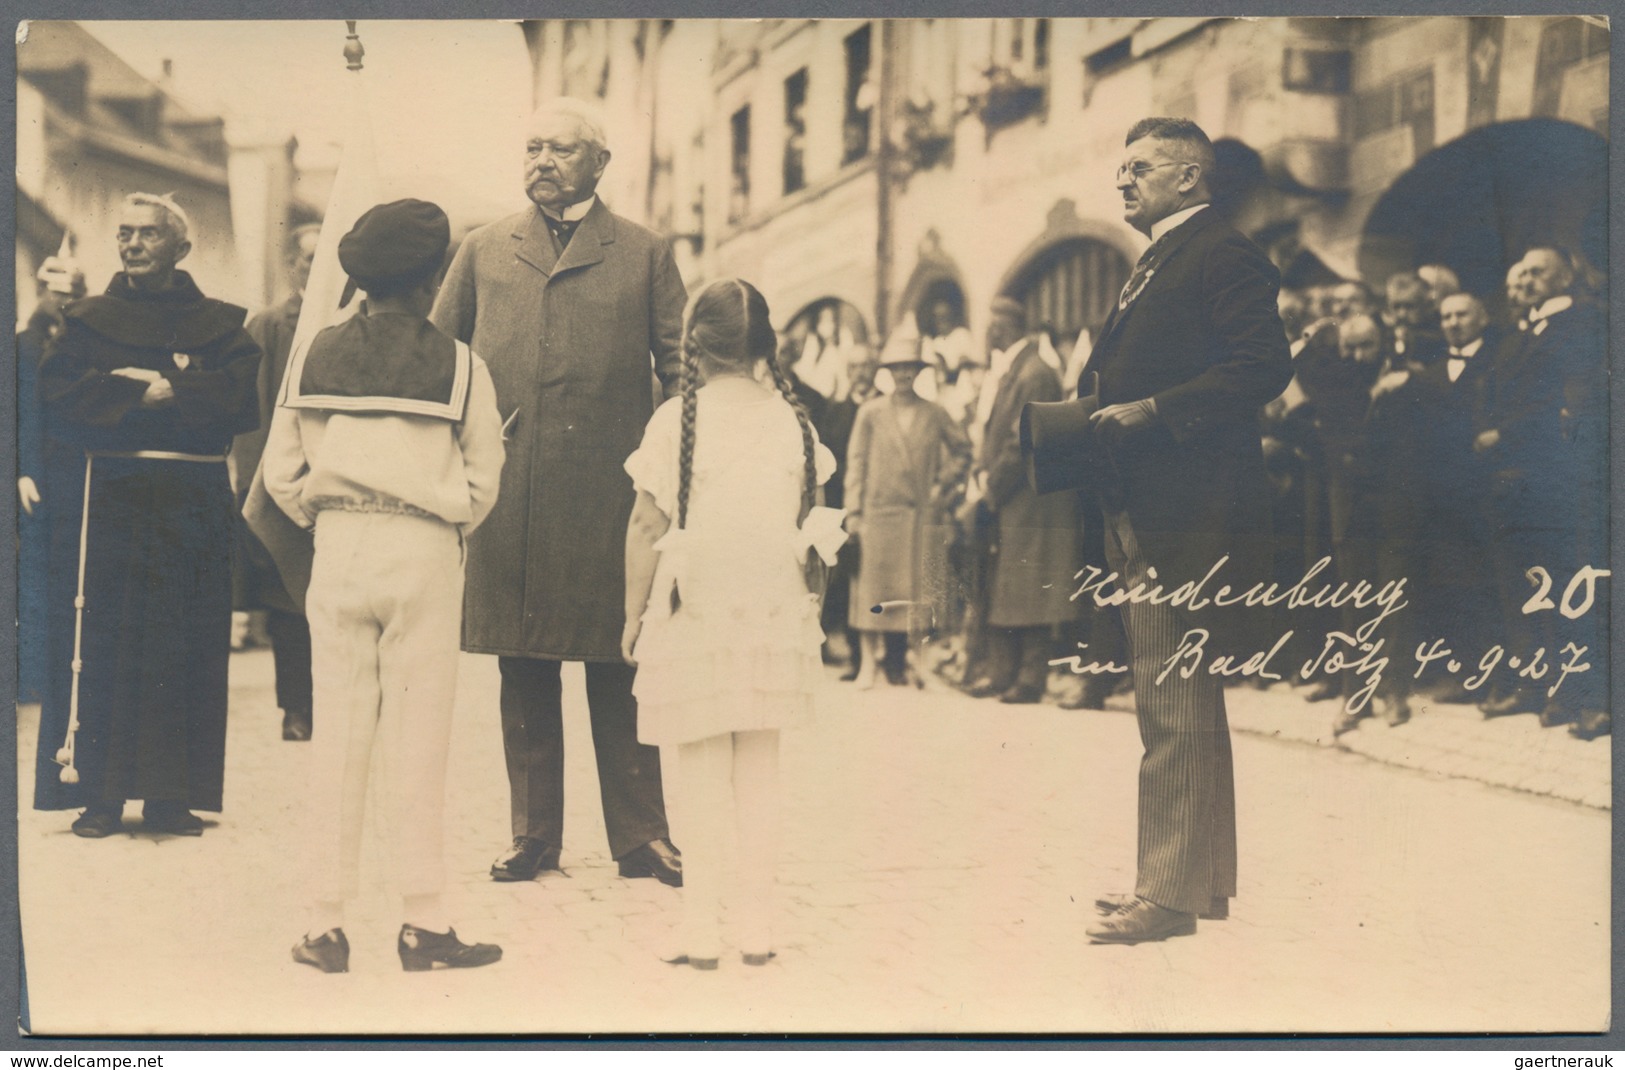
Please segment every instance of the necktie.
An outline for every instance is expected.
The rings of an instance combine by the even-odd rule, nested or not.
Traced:
[[[1120,294],[1119,311],[1125,310],[1138,296],[1154,273],[1158,252],[1163,240],[1159,238],[1149,246],[1137,262],[1134,269]]]
[[[568,246],[579,221],[567,221],[546,216],[547,222],[550,230],[559,243],[561,248]]]

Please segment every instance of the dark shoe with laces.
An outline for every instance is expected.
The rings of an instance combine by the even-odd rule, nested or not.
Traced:
[[[683,880],[680,853],[667,839],[656,839],[635,849],[618,859],[619,875],[624,878],[654,878],[671,887],[682,887]]]
[[[514,839],[512,847],[494,862],[489,873],[495,881],[531,881],[541,870],[553,870],[559,868],[560,849],[542,840],[531,837],[519,836]]]
[[[1131,894],[1121,893],[1108,893],[1097,898],[1094,904],[1097,911],[1101,916],[1109,916],[1132,906],[1138,897]],[[1224,896],[1213,896],[1207,910],[1198,912],[1197,917],[1203,920],[1227,920],[1229,916],[1229,898]]]
[[[201,836],[205,830],[204,822],[180,803],[168,802],[148,802],[143,809],[143,826],[147,831],[182,836]]]
[[[1197,926],[1196,914],[1169,909],[1137,896],[1132,902],[1110,915],[1104,917],[1085,933],[1093,942],[1129,944],[1164,940],[1170,937],[1195,934]]]
[[[71,828],[75,835],[85,838],[105,838],[116,834],[122,830],[122,812],[106,808],[87,808],[72,824]]]
[[[458,939],[454,928],[444,933],[437,933],[404,923],[398,938],[397,950],[404,970],[411,972],[428,971],[438,965],[450,968],[470,968],[488,965],[500,961],[503,949],[493,944],[464,944]]]
[[[341,928],[334,928],[313,941],[307,934],[291,951],[294,962],[313,966],[325,973],[348,973],[349,947],[346,937]]]

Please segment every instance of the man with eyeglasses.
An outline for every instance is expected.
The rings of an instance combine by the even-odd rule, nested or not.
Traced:
[[[438,328],[469,345],[487,361],[497,392],[507,446],[498,503],[468,544],[463,644],[466,651],[497,655],[501,674],[500,713],[511,796],[512,845],[490,867],[494,881],[526,881],[559,866],[564,816],[561,662],[584,661],[588,705],[609,847],[623,877],[653,877],[673,887],[681,884],[681,860],[669,841],[658,749],[638,743],[632,668],[622,660],[624,562],[621,541],[635,497],[624,467],[653,411],[652,369],[670,395],[678,388],[680,331],[687,294],[666,239],[611,212],[595,192],[611,156],[599,108],[582,101],[555,97],[532,116],[522,159],[523,186],[534,206],[470,233],[453,260],[430,317]]]
[[[1232,228],[1210,205],[1209,179],[1214,165],[1213,145],[1198,125],[1186,119],[1149,118],[1131,127],[1116,184],[1123,197],[1124,220],[1151,240],[1103,327],[1083,374],[1098,373],[1100,408],[1091,418],[1092,430],[1111,462],[1099,498],[1108,570],[1118,572],[1123,589],[1160,584],[1167,593],[1203,579],[1222,559],[1223,582],[1241,591],[1271,575],[1270,492],[1261,443],[1259,411],[1287,387],[1292,361],[1277,309],[1280,275],[1264,251]],[[1145,602],[1123,606],[1144,756],[1140,767],[1138,877],[1133,894],[1103,896],[1095,905],[1102,916],[1087,933],[1096,942],[1135,943],[1194,933],[1198,917],[1225,918],[1236,889],[1235,807],[1231,750],[1221,684],[1203,665],[1186,679],[1178,670],[1157,679],[1191,629],[1206,629],[1209,658],[1257,646],[1237,621],[1187,607]]]

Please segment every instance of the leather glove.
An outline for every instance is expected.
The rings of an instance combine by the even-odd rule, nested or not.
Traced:
[[[1154,399],[1148,399],[1111,405],[1098,410],[1090,416],[1089,423],[1097,438],[1109,445],[1117,445],[1130,436],[1148,429],[1154,425],[1157,419]]]

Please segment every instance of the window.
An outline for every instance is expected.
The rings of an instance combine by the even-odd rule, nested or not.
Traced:
[[[842,164],[849,164],[868,155],[870,146],[874,91],[870,81],[871,51],[871,27],[866,25],[846,37],[844,44],[846,67],[845,106],[842,135]]]
[[[1105,321],[1130,273],[1130,262],[1120,251],[1099,241],[1074,237],[1045,250],[1020,276],[1009,294],[1026,305],[1029,323],[1035,326],[1048,325],[1068,344],[1075,339],[1079,331],[1087,329],[1094,335]]]
[[[735,111],[730,119],[731,135],[731,179],[728,217],[730,222],[739,222],[747,216],[749,211],[750,179],[750,108],[746,106]]]
[[[786,79],[784,86],[784,113],[785,135],[783,163],[783,192],[788,195],[806,186],[805,165],[806,108],[808,82],[808,69],[802,68]]]
[[[1324,94],[1340,94],[1348,92],[1352,81],[1352,53],[1346,50],[1288,48],[1284,50],[1282,82],[1284,89],[1301,92]]]
[[[1536,68],[1534,100],[1531,111],[1535,116],[1555,116],[1559,113],[1565,74],[1569,69],[1594,56],[1608,53],[1610,38],[1609,28],[1586,18],[1564,18],[1547,26],[1542,33]]]
[[[1362,139],[1402,125],[1412,127],[1416,151],[1417,156],[1433,148],[1434,127],[1433,70],[1428,69],[1356,94],[1355,105],[1355,138]]]

